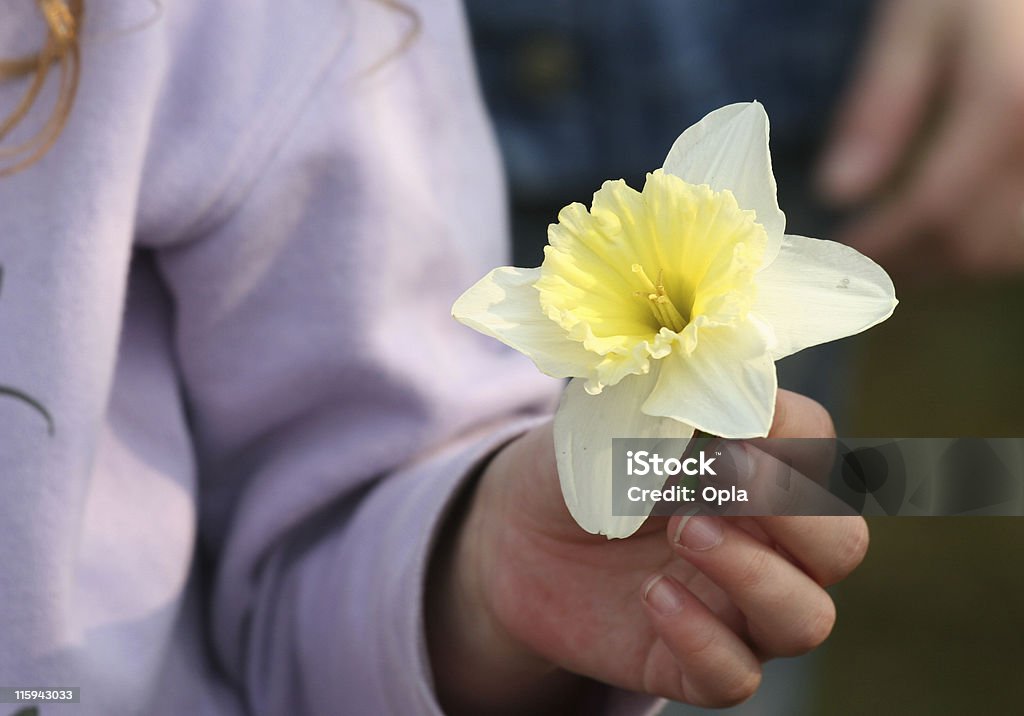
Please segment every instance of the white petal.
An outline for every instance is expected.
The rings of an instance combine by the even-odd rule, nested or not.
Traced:
[[[671,419],[650,417],[641,412],[641,405],[657,381],[657,369],[650,374],[629,376],[614,386],[608,387],[599,395],[590,395],[584,391],[584,381],[577,379],[570,382],[564,393],[554,421],[554,432],[558,469],[563,495],[570,512],[579,525],[588,532],[607,535],[610,539],[629,537],[646,521],[646,516],[616,516],[612,514],[612,438],[690,438],[694,428]],[[640,487],[661,488],[665,477],[654,477],[654,483]],[[647,505],[648,513],[654,505]]]
[[[887,319],[898,303],[892,281],[880,266],[850,247],[834,242],[798,236],[786,236],[776,260],[757,275],[757,294],[753,311],[773,327],[778,342],[772,352],[776,360],[805,348],[858,333]]]
[[[746,438],[767,436],[774,413],[777,384],[775,366],[769,351],[771,336],[755,319],[736,326],[711,326],[700,330],[696,347],[690,355],[678,350],[662,360],[659,379],[653,391],[641,409],[649,415],[675,418],[706,432],[724,438]]]
[[[586,375],[602,357],[585,349],[581,343],[570,339],[564,330],[543,313],[539,301],[539,294],[533,285],[539,277],[540,269],[524,269],[512,267],[501,267],[492,271],[462,294],[452,307],[452,315],[462,323],[484,334],[495,338],[531,358],[543,373],[560,378]]]
[[[769,241],[763,265],[767,265],[775,258],[785,230],[785,216],[778,206],[776,185],[772,170],[769,148],[769,121],[763,106],[758,102],[727,105],[710,113],[679,136],[665,158],[664,169],[692,184],[707,184],[716,191],[729,190],[734,194],[741,208],[755,211],[759,223],[766,228]]]

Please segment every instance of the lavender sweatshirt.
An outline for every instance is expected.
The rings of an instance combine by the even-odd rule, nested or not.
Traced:
[[[477,95],[460,8],[447,0],[410,1],[423,26],[413,45],[388,60],[410,26],[407,16],[370,0],[164,0],[88,1],[80,91],[69,123],[56,148],[34,167],[0,182],[0,383],[35,396],[54,417],[52,437],[39,413],[9,396],[0,399],[0,686],[81,686],[82,704],[42,707],[48,714],[437,714],[424,642],[420,602],[432,537],[454,492],[481,459],[536,420],[558,389],[517,355],[451,321],[448,309],[459,291],[503,259],[504,215],[497,156]],[[4,56],[37,48],[40,27],[31,3],[3,3],[0,42]],[[632,714],[651,702],[611,692],[609,709]],[[53,96],[53,81],[21,132],[39,129]],[[25,83],[0,85],[0,108],[13,108]]]

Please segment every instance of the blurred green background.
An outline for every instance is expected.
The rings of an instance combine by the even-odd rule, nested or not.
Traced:
[[[840,618],[822,658],[812,714],[1011,714],[1024,712],[1024,518],[872,518],[872,545],[864,565],[834,592]],[[979,285],[942,285],[900,293],[901,303],[892,319],[856,340],[853,370],[857,387],[850,408],[850,434],[858,436],[1024,436],[1024,281]]]

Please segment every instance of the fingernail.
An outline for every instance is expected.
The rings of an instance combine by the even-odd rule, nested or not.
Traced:
[[[685,514],[684,514],[677,527],[673,536],[673,541],[678,544],[680,543],[680,536],[688,521],[699,512],[700,507],[694,507]]]
[[[654,576],[646,583],[643,593],[643,599],[654,611],[663,616],[668,616],[679,612],[683,606],[683,595],[681,589],[671,580],[659,574]]]
[[[723,536],[723,531],[719,520],[713,517],[696,516],[689,518],[684,518],[684,522],[677,531],[676,542],[689,550],[698,551],[705,551],[711,549],[721,543]]]

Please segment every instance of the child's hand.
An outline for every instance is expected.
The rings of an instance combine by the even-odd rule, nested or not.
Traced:
[[[761,661],[778,656],[796,656],[818,647],[830,633],[835,617],[834,605],[823,587],[842,579],[861,562],[869,540],[865,521],[859,517],[692,518],[675,541],[682,518],[651,518],[636,535],[621,541],[583,533],[565,509],[557,476],[549,424],[521,437],[498,454],[483,474],[470,503],[436,557],[427,598],[428,639],[441,702],[451,713],[563,713],[585,682],[568,671],[625,688],[705,706],[725,706],[745,700],[759,687]],[[831,419],[817,403],[781,390],[771,437],[833,437]]]

